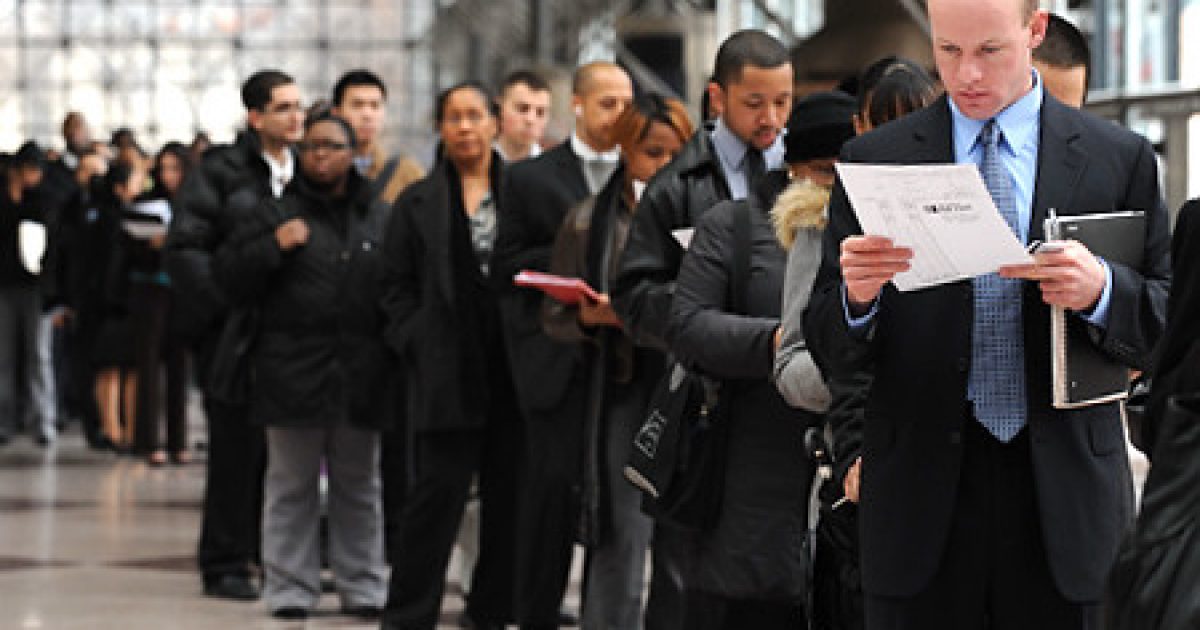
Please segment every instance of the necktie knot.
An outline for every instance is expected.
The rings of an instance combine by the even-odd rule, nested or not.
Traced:
[[[989,119],[982,129],[979,135],[979,140],[985,148],[993,148],[999,145],[1001,134],[995,119]]]

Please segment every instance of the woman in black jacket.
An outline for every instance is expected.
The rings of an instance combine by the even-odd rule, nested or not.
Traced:
[[[251,354],[251,418],[266,426],[268,450],[263,527],[264,600],[277,618],[305,618],[321,595],[319,535],[320,498],[319,483],[323,460],[328,472],[329,559],[344,613],[375,617],[383,604],[385,571],[383,560],[378,430],[392,417],[391,394],[396,388],[389,352],[378,343],[381,322],[377,308],[378,250],[385,218],[369,202],[366,183],[352,166],[354,133],[344,120],[326,114],[309,121],[301,144],[298,173],[279,200],[269,199],[242,220],[214,260],[214,276],[233,301],[256,306],[259,326]]]
[[[502,160],[491,148],[497,127],[489,95],[478,83],[463,83],[441,93],[436,104],[436,125],[441,139],[440,158],[428,177],[412,185],[397,201],[385,239],[383,305],[387,318],[385,341],[403,359],[407,380],[410,481],[396,546],[402,551],[394,559],[383,628],[435,628],[443,592],[445,570],[473,477],[478,473],[481,504],[480,552],[469,592],[467,613],[478,627],[498,627],[511,615],[512,514],[515,502],[511,481],[516,453],[498,446],[512,440],[519,430],[515,399],[489,266],[495,233]]]
[[[163,465],[169,456],[176,463],[183,464],[190,460],[187,450],[187,419],[186,415],[187,361],[186,347],[182,339],[169,328],[172,297],[170,281],[165,269],[163,253],[166,225],[169,221],[171,204],[189,166],[187,148],[179,142],[170,142],[162,148],[155,158],[151,173],[153,188],[139,198],[123,220],[162,227],[162,234],[145,235],[123,234],[121,250],[128,282],[128,299],[133,328],[137,391],[134,451],[146,455],[150,465]],[[160,425],[166,419],[166,451],[160,441]],[[161,395],[163,366],[166,374],[165,407]]]
[[[572,208],[565,218],[554,245],[550,271],[558,275],[582,278],[602,296],[600,302],[569,305],[546,298],[541,319],[547,334],[559,340],[580,343],[587,350],[589,375],[581,529],[588,545],[582,626],[588,628],[634,629],[642,627],[645,558],[654,528],[652,519],[641,511],[641,493],[622,474],[631,451],[634,434],[644,418],[650,394],[661,375],[665,359],[658,350],[634,344],[613,312],[607,296],[626,241],[641,189],[659,170],[677,156],[694,129],[682,102],[649,93],[635,98],[613,125],[613,138],[621,148],[621,164],[601,191]],[[650,602],[659,602],[672,563],[664,553],[669,545],[655,544]],[[656,617],[673,612],[655,603],[646,610],[646,625],[653,626]]]

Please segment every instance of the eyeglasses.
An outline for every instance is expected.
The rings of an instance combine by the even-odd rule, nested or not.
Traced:
[[[302,152],[340,151],[346,150],[350,148],[350,144],[328,141],[318,141],[314,142],[301,142],[297,144],[298,150]]]

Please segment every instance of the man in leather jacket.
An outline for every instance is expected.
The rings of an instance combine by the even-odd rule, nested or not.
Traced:
[[[639,344],[665,349],[663,337],[676,274],[685,248],[680,245],[702,214],[722,200],[745,198],[757,175],[782,166],[783,148],[780,134],[791,108],[794,75],[787,49],[770,35],[758,30],[744,30],[729,36],[717,53],[714,81],[709,85],[709,96],[722,112],[714,123],[698,130],[679,155],[651,180],[635,214],[628,241],[613,288],[613,302],[618,315]]]

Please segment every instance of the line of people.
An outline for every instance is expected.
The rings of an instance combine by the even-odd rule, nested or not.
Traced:
[[[396,629],[431,629],[438,623],[450,557],[468,506],[477,498],[479,517],[463,587],[469,628],[556,628],[572,621],[562,608],[576,545],[586,548],[581,626],[588,629],[895,628],[1095,628],[1105,579],[1133,507],[1118,403],[1061,411],[1049,404],[1048,306],[1064,306],[1102,352],[1133,369],[1145,370],[1162,329],[1168,283],[1166,220],[1148,142],[1058,102],[1057,60],[1034,67],[1051,18],[1031,0],[929,0],[932,36],[940,84],[913,62],[887,57],[838,90],[796,97],[789,51],[765,31],[741,30],[721,43],[705,98],[714,118],[693,124],[680,101],[637,91],[622,67],[602,60],[576,68],[570,84],[574,129],[557,147],[540,149],[551,91],[534,73],[513,73],[494,96],[482,82],[466,81],[439,93],[432,112],[438,152],[429,170],[380,146],[387,87],[369,71],[351,71],[335,84],[329,106],[306,112],[297,82],[280,70],[257,71],[242,87],[248,125],[233,144],[212,147],[169,195],[173,211],[166,239],[95,253],[125,258],[140,331],[162,328],[162,276],[182,306],[205,397],[209,458],[198,559],[206,594],[249,601],[262,595],[275,618],[303,619],[318,605],[326,560],[344,613]],[[975,163],[1017,238],[1037,239],[1048,208],[1069,215],[1136,207],[1148,216],[1144,263],[1138,269],[1099,259],[1077,242],[1020,267],[919,292],[900,293],[889,281],[909,266],[912,251],[861,231],[835,168],[837,162]],[[627,480],[627,467],[660,383],[676,378],[675,364],[715,382],[718,458],[711,523],[683,528]],[[570,306],[512,282],[524,269],[583,279],[597,294]],[[140,171],[115,163],[102,180],[113,208],[133,205]],[[147,363],[152,352],[106,329],[106,320],[89,323],[100,351],[134,349],[132,362]],[[102,371],[95,398],[105,407],[122,382]],[[122,213],[97,214],[95,229],[120,234]],[[138,389],[136,410],[157,403]]]

